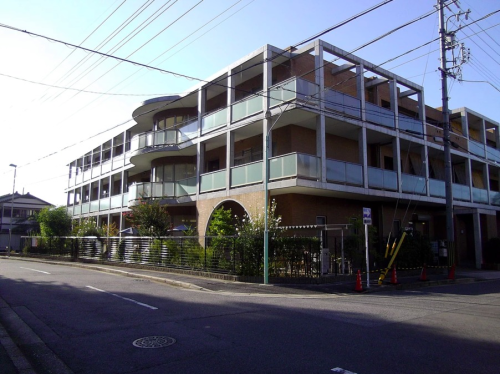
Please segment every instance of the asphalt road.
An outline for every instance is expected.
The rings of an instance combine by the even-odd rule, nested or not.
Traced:
[[[111,274],[78,268],[15,260],[0,260],[0,309],[0,321],[18,344],[38,373],[291,373],[332,373],[335,367],[358,374],[395,373],[500,373],[500,279],[409,291],[397,291],[355,295],[320,294],[313,297],[296,295],[250,295],[192,290]],[[145,339],[150,344],[173,343],[162,348],[139,348],[133,345],[135,340],[155,336],[174,338]]]

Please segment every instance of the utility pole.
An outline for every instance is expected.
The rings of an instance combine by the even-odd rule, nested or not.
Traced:
[[[466,62],[468,58],[468,54],[462,43],[459,58],[455,58],[453,53],[453,59],[450,61],[454,64],[449,69],[447,66],[447,50],[453,51],[458,45],[455,41],[455,32],[447,30],[447,23],[450,18],[455,16],[458,21],[460,16],[464,14],[467,20],[470,10],[463,12],[461,11],[445,20],[444,10],[445,4],[445,0],[437,0],[437,5],[439,13],[440,56],[441,63],[439,69],[441,72],[442,94],[443,132],[445,167],[445,186],[446,208],[446,223],[447,239],[448,257],[449,265],[455,264],[456,260],[455,256],[454,237],[453,204],[452,173],[450,129],[451,125],[450,123],[448,103],[448,92],[447,79],[449,76],[455,79],[457,75],[461,75],[461,65]]]

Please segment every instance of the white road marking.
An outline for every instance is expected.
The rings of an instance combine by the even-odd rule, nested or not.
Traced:
[[[157,310],[159,308],[143,303],[139,302],[135,300],[128,298],[112,293],[90,286],[85,286],[88,288],[101,292],[111,295],[124,300],[132,302],[139,305],[153,310]]]
[[[330,370],[334,372],[336,373],[345,374],[356,374],[356,373],[343,369],[339,367],[337,367]]]
[[[30,268],[21,267],[19,268],[29,270],[42,273],[47,274],[49,274],[50,276],[51,273],[43,271]]]

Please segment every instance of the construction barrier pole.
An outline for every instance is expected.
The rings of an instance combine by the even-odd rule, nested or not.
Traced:
[[[406,236],[406,232],[403,232],[402,236],[389,263],[387,266],[387,268],[382,271],[377,284],[381,285],[393,263]],[[394,245],[396,242],[395,240]],[[392,250],[391,253],[392,255]]]

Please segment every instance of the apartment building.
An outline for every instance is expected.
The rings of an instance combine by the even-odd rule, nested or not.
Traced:
[[[262,212],[266,190],[270,199],[275,199],[284,226],[348,224],[352,216],[361,216],[363,207],[371,208],[373,222],[381,239],[409,226],[436,241],[446,239],[444,157],[442,119],[442,111],[425,105],[423,87],[319,39],[299,49],[289,48],[284,50],[267,45],[237,61],[182,95],[153,98],[144,102],[131,114],[137,123],[70,163],[67,196],[67,210],[76,219],[95,215],[100,223],[114,222],[122,229],[127,226],[122,214],[142,198],[156,198],[167,205],[175,226],[182,224],[196,226],[200,235],[205,235],[212,212],[220,206],[231,209],[235,215]],[[455,238],[459,262],[470,262],[480,267],[482,263],[482,246],[487,239],[498,236],[500,203],[500,145],[499,124],[466,107],[451,111],[452,133],[453,194]],[[265,182],[266,170],[269,176],[267,187]],[[270,150],[266,156],[266,142]]]

